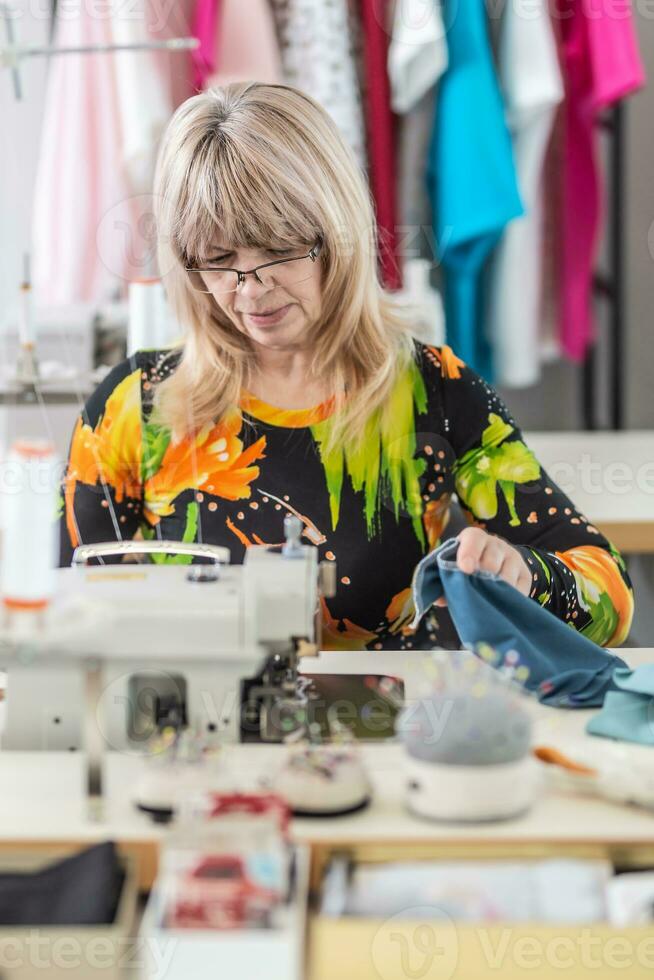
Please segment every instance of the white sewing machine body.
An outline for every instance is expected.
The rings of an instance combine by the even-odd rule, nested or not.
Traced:
[[[341,674],[392,674],[405,682],[407,695],[415,696],[426,652],[320,651],[319,596],[334,587],[319,567],[316,547],[301,545],[292,558],[283,555],[280,550],[257,546],[247,549],[244,565],[78,564],[56,571],[57,591],[48,608],[39,613],[10,613],[0,631],[0,666],[8,669],[7,709],[2,748],[25,750],[87,749],[100,735],[106,748],[127,752],[142,748],[153,730],[146,717],[155,698],[171,698],[184,707],[184,720],[198,730],[220,730],[227,741],[273,739],[256,731],[259,716],[249,715],[244,680],[259,677],[263,700],[291,706],[299,672]],[[127,542],[123,547],[128,554],[147,547],[143,542]],[[300,655],[292,656],[293,637],[306,641]],[[226,555],[226,550],[193,545],[196,553],[203,548]],[[89,545],[80,558],[94,557],[96,550]],[[151,550],[165,550],[165,542],[154,544]],[[173,546],[184,554],[184,545]]]
[[[101,670],[99,723],[110,746],[119,750],[139,741],[138,718],[129,716],[131,694],[142,692],[149,677],[155,690],[157,678],[184,697],[188,722],[221,727],[228,719],[229,735],[236,738],[240,679],[257,673],[270,653],[270,644],[288,643],[294,635],[315,642],[318,577],[317,550],[303,545],[301,553],[290,559],[263,547],[249,548],[243,565],[110,564],[91,566],[82,563],[56,572],[57,590],[47,609],[37,613],[18,611],[6,613],[1,636],[4,653],[0,658],[8,672],[7,715],[2,747],[16,749],[56,749],[81,747],[83,710],[89,669]],[[134,686],[134,677],[144,678],[140,688]]]

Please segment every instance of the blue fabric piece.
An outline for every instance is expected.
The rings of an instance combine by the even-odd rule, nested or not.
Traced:
[[[503,102],[494,67],[484,0],[444,0],[443,15],[447,29],[448,67],[439,83],[427,164],[427,186],[434,216],[434,229],[439,258],[443,267],[447,342],[469,366],[491,382],[491,349],[484,332],[481,276],[484,265],[507,223],[524,213],[517,182],[511,139],[506,123]]]
[[[586,731],[591,734],[647,745],[654,745],[654,664],[647,664],[634,669],[620,668],[614,672],[614,682],[620,690],[608,692],[602,710],[587,723]]]
[[[415,569],[412,585],[416,616],[411,625],[416,627],[433,602],[445,595],[451,616],[464,646],[474,651],[478,643],[487,642],[504,658],[512,649],[518,653],[520,665],[526,666],[530,672],[524,687],[537,693],[541,703],[563,707],[594,707],[602,704],[607,691],[615,688],[614,675],[616,668],[628,669],[623,661],[589,640],[493,573],[479,571],[469,574],[459,570],[456,561],[459,539],[451,538],[423,558]]]

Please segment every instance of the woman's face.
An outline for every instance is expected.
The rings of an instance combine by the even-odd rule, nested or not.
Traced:
[[[264,281],[259,282],[254,274],[248,275],[234,292],[224,292],[214,280],[221,276],[204,275],[205,287],[211,290],[214,300],[239,331],[246,335],[256,344],[269,349],[282,350],[300,349],[306,345],[309,328],[319,319],[321,308],[322,265],[320,256],[314,261],[306,257],[312,246],[302,245],[292,249],[231,249],[216,239],[213,244],[209,259],[203,263],[204,267],[218,270],[228,268],[244,271],[281,259],[296,258],[296,261],[263,269],[259,274]]]

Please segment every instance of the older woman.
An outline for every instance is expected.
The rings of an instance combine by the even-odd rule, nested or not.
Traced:
[[[412,339],[410,319],[379,286],[373,218],[365,180],[327,113],[294,88],[253,83],[232,85],[192,97],[178,109],[169,125],[159,155],[155,192],[160,267],[174,311],[187,332],[181,347],[166,351],[141,351],[113,370],[90,399],[75,428],[64,486],[61,561],[67,564],[77,543],[137,535],[222,544],[239,563],[249,545],[281,543],[284,516],[295,513],[303,523],[303,540],[318,547],[320,559],[337,562],[338,595],[323,604],[324,648],[378,649],[458,645],[447,608],[434,608],[415,633],[407,627],[414,613],[409,585],[418,560],[441,540],[455,492],[471,525],[461,532],[457,559],[462,571],[490,570],[599,644],[618,645],[628,634],[633,610],[631,586],[620,555],[549,478],[525,444],[517,424],[495,392],[448,348],[427,347]]]

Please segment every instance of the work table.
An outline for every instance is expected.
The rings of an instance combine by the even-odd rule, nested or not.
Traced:
[[[413,846],[480,843],[521,845],[554,842],[576,847],[600,844],[631,847],[649,845],[654,855],[654,812],[601,800],[548,789],[529,813],[512,820],[486,824],[432,823],[413,816],[405,809],[402,770],[403,750],[399,744],[369,743],[360,746],[375,789],[371,806],[353,815],[333,818],[293,819],[292,838],[319,848],[402,843]],[[106,805],[104,819],[96,823],[88,819],[83,792],[84,759],[81,753],[0,752],[0,778],[4,789],[0,811],[0,848],[14,846],[19,842],[78,843],[110,838],[129,848],[149,851],[148,866],[167,830],[133,808],[131,797],[139,770],[139,757],[109,752],[105,759]],[[608,740],[583,734],[591,710],[564,710],[545,707],[534,701],[529,704],[534,716],[536,741],[565,748],[571,739],[582,739],[600,755]],[[260,778],[272,774],[285,749],[281,746],[240,744],[228,747],[222,764],[230,770],[239,789],[255,788]],[[632,666],[654,661],[654,649],[615,650]],[[622,743],[627,759],[638,756],[654,760],[653,748]]]
[[[431,823],[412,816],[404,806],[403,749],[396,743],[369,743],[360,745],[375,791],[370,807],[353,815],[333,818],[293,819],[291,837],[301,847],[301,866],[308,868],[295,908],[301,962],[295,980],[332,980],[337,975],[359,980],[407,980],[404,950],[418,956],[425,926],[417,909],[400,918],[330,917],[310,898],[319,894],[323,872],[333,855],[346,853],[357,861],[430,860],[525,860],[531,858],[601,858],[620,868],[654,868],[654,812],[548,788],[528,813],[516,819],[489,824]],[[105,756],[105,820],[90,821],[84,794],[85,760],[81,753],[9,752],[0,752],[0,852],[25,850],[59,856],[101,840],[113,839],[125,855],[135,860],[138,888],[147,892],[156,878],[160,846],[168,831],[135,809],[131,801],[139,770],[139,757],[114,752]],[[427,927],[429,936],[437,938],[445,976],[457,980],[480,980],[497,976],[497,967],[487,948],[504,950],[502,978],[523,980],[522,943],[540,955],[539,980],[559,980],[560,964],[547,958],[564,943],[576,980],[614,980],[614,949],[627,950],[632,980],[647,980],[651,975],[651,926],[619,928],[606,924],[460,923]],[[569,750],[580,743],[597,757],[615,743],[583,733],[592,711],[552,709],[529,700],[535,726],[534,742]],[[261,776],[270,776],[285,752],[282,746],[238,745],[227,748],[223,763],[234,775],[237,789],[255,788]],[[199,947],[201,969],[189,970],[186,957],[197,955],[183,943],[175,947],[176,977],[210,976],[219,962],[224,973],[232,944],[239,938],[217,932],[202,940],[214,945]],[[615,651],[632,666],[654,662],[654,649]],[[654,748],[620,743],[626,758],[654,760]],[[245,946],[240,946],[238,969],[225,975],[241,976]],[[152,927],[135,919],[131,936]],[[593,942],[596,958],[587,962],[587,942]],[[256,943],[247,951],[260,967]],[[143,980],[142,972],[129,974]]]

